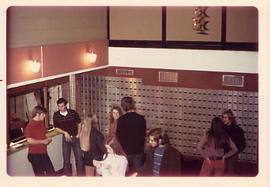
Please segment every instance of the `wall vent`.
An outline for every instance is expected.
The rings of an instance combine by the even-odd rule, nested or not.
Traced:
[[[230,75],[223,75],[222,80],[222,85],[225,86],[243,87],[244,87],[244,76]]]
[[[159,72],[159,82],[170,82],[177,83],[178,81],[178,73],[176,72]]]
[[[134,74],[134,70],[126,69],[116,69],[116,74],[119,75],[133,76]]]

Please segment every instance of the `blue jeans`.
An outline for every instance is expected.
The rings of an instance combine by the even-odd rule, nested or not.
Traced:
[[[79,138],[73,137],[71,142],[67,142],[64,136],[64,134],[62,140],[63,156],[64,164],[63,168],[64,172],[64,175],[71,176],[72,172],[70,161],[71,151],[71,147],[74,153],[76,164],[77,174],[78,176],[82,176],[84,174],[84,170],[82,157],[82,153],[81,151]]]
[[[132,172],[139,172],[139,169],[142,167],[143,163],[143,153],[141,153],[137,154],[127,155],[129,167],[129,170]]]
[[[35,176],[53,176],[55,175],[55,171],[51,161],[47,153],[41,154],[35,154],[29,153],[28,155],[28,159],[32,166]]]

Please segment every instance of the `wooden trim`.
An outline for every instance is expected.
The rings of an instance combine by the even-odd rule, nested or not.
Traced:
[[[143,40],[109,40],[109,47],[134,47],[151,48],[161,48],[162,46],[162,41],[160,40],[161,41]]]
[[[80,117],[82,117],[81,112],[81,96],[80,98],[81,94],[81,85],[80,87],[81,80],[81,76],[76,75],[75,77],[76,81],[75,79],[76,83],[76,94],[75,92],[76,96],[76,110],[78,113]]]
[[[167,15],[166,11],[167,13],[166,8],[164,5],[162,8],[162,47],[165,48],[166,48],[166,23],[167,25],[166,20],[166,13]]]
[[[44,99],[44,108],[48,111],[49,106],[48,105],[48,87],[44,87],[43,89]],[[49,126],[49,119],[47,114],[45,117],[45,126],[47,130]]]
[[[6,112],[7,110],[6,115],[6,121],[7,119],[6,124],[6,138],[7,148],[11,147],[9,146],[10,142],[10,131],[9,133],[10,129],[9,131],[10,127],[10,122],[9,124],[10,118],[10,110],[9,103],[9,99],[8,95],[6,95],[6,100],[7,102],[6,107]]]
[[[252,42],[215,42],[195,41],[166,41],[166,48],[185,49],[198,49],[219,50],[226,50],[245,51],[258,51],[258,43]],[[137,48],[135,47],[144,48],[160,48],[164,47],[162,41],[138,40],[110,40],[109,43],[109,47],[132,47]]]
[[[227,18],[227,9],[226,7],[222,7],[222,16],[221,31],[221,42],[226,42],[226,28],[227,22],[226,24]]]
[[[258,51],[258,43],[246,42],[247,43],[241,42],[213,42],[191,41],[168,41],[167,44],[167,48],[171,48],[188,49],[199,49],[218,50],[227,50],[246,51]]]
[[[41,89],[45,87],[49,87],[64,83],[68,82],[69,81],[69,77],[64,77],[60,78],[51,80],[44,81],[32,84],[22,86],[14,88],[11,88],[7,90],[7,94],[10,98],[10,96],[14,96],[24,94],[29,93],[37,89]]]
[[[110,40],[110,8],[111,7],[107,6],[107,40]]]

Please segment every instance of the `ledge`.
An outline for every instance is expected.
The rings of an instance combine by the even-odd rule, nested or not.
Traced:
[[[11,147],[7,149],[7,156],[8,156],[24,149],[28,148],[28,142],[27,144],[26,138],[23,139],[15,143],[12,144],[14,145],[9,146]],[[54,128],[53,128],[49,130],[48,131],[46,134],[47,137],[53,137],[58,135],[61,134],[55,131],[54,132]]]

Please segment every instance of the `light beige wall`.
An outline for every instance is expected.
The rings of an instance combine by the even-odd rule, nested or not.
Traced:
[[[103,40],[107,38],[107,22],[106,7],[12,7],[7,10],[8,16],[8,46],[13,48],[17,47],[34,46],[61,43],[67,43],[94,40]],[[110,40],[162,40],[162,7],[110,7]],[[168,41],[221,41],[221,7],[209,7],[206,12],[209,16],[208,31],[209,35],[203,35],[197,34],[192,28],[193,21],[192,20],[194,7],[167,7],[167,35],[166,37]],[[257,9],[253,7],[227,7],[227,42],[257,42],[258,28],[258,20]]]
[[[220,41],[221,39],[221,8],[219,7],[209,7],[206,11],[206,12],[209,17],[209,18],[204,19],[210,22],[206,25],[209,30],[207,31],[208,35],[197,34],[197,31],[193,30],[193,22],[192,18],[196,15],[193,14],[195,7],[167,7],[167,37],[166,35],[167,40],[176,41]]]
[[[19,47],[40,45],[62,43],[66,43],[93,40],[103,40],[107,38],[107,24],[106,7],[12,7],[7,10],[8,20],[8,47]]]
[[[110,7],[110,39],[113,40],[162,40],[162,7]]]
[[[227,34],[226,38],[228,42],[257,42],[258,40],[258,12],[256,8],[254,7],[228,7],[227,10]]]

